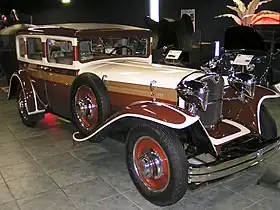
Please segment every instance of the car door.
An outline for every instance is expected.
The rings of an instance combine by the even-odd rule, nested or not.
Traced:
[[[71,119],[70,102],[70,93],[72,81],[74,80],[74,76],[76,72],[73,68],[73,49],[71,41],[55,39],[47,39],[46,41],[47,57],[47,61],[50,67],[48,68],[49,74],[49,78],[46,82],[47,95],[49,100],[50,108],[52,112],[67,119]]]

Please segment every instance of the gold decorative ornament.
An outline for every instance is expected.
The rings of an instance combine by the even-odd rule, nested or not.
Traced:
[[[246,6],[244,2],[241,0],[233,0],[235,6],[231,6],[227,5],[227,9],[228,8],[236,12],[236,14],[225,14],[216,16],[215,18],[228,17],[233,19],[237,24],[247,26],[259,24],[262,24],[264,19],[268,22],[272,23],[273,24],[280,24],[280,13],[274,11],[268,10],[262,10],[256,13],[257,9],[262,5],[270,2],[273,0],[253,0]]]

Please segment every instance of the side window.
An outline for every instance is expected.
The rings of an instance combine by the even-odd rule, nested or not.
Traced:
[[[42,43],[40,38],[28,38],[26,39],[27,45],[27,56],[29,59],[38,60],[42,60],[42,56],[43,52],[42,48]]]
[[[47,42],[47,58],[49,63],[56,63],[61,64],[72,65],[73,63],[73,49],[72,44],[70,41],[58,40],[54,40],[48,39]]]
[[[20,57],[24,57],[25,55],[25,43],[23,38],[20,38],[18,44],[19,42],[19,53]]]

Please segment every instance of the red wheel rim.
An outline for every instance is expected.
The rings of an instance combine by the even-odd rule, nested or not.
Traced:
[[[169,163],[167,156],[162,148],[157,141],[152,138],[148,137],[143,137],[138,139],[134,147],[133,156],[134,166],[137,173],[139,177],[146,186],[152,191],[162,191],[168,186],[170,178],[170,174]]]
[[[85,86],[80,86],[82,87],[79,87],[76,93],[75,97],[76,115],[81,125],[85,130],[89,131],[93,130],[96,126],[98,122],[98,107],[97,100],[93,91],[89,87]]]

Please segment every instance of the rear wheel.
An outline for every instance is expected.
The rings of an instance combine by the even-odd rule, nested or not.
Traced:
[[[187,189],[188,184],[187,181],[188,169],[187,164],[187,160],[183,146],[175,133],[167,128],[163,126],[151,123],[143,123],[145,124],[140,124],[131,129],[128,135],[127,142],[127,158],[126,156],[127,165],[130,175],[136,187],[145,199],[158,206],[166,206],[174,204],[183,197]]]
[[[98,122],[98,114],[99,116],[98,109],[98,105],[96,97],[94,93],[91,88],[85,85],[82,85],[77,89],[74,102],[76,106],[75,109],[76,114],[80,125],[83,130],[84,133],[88,133],[93,130],[96,126]]]
[[[110,113],[110,102],[109,97],[107,93],[107,90],[101,79],[95,75],[91,74],[85,74],[79,76],[74,82],[72,92],[71,100],[71,104],[72,120],[76,127],[79,132],[83,137],[91,134],[106,120]],[[96,136],[96,137],[91,139],[91,141],[95,141],[97,142],[102,140],[102,138]]]

